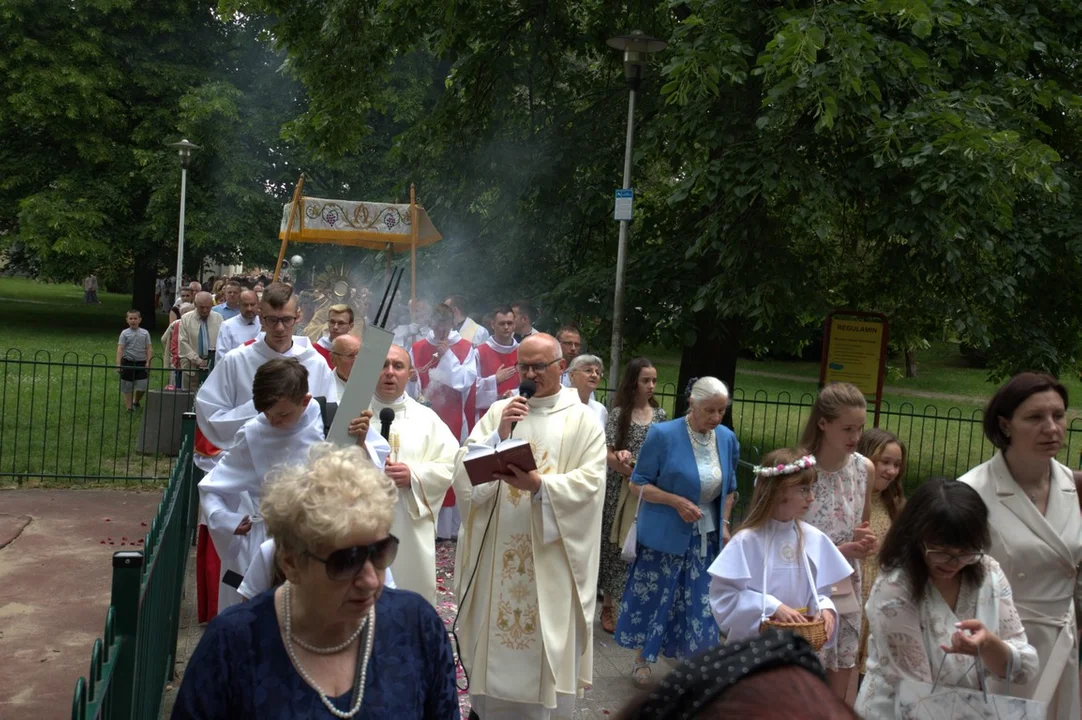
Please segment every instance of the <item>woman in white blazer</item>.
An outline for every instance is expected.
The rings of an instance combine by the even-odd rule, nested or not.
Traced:
[[[1076,720],[1082,716],[1079,682],[1079,646],[1074,601],[1079,564],[1082,559],[1082,517],[1073,472],[1055,459],[1063,446],[1066,430],[1067,391],[1054,377],[1035,373],[1020,373],[997,391],[984,411],[984,433],[998,450],[994,457],[959,478],[978,491],[988,508],[992,543],[989,552],[997,560],[1014,591],[1014,600],[1030,643],[1036,647],[1040,660],[1040,675],[1015,693],[1049,703],[1048,720]]]

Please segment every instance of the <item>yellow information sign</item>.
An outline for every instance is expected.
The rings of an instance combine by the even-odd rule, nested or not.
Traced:
[[[848,319],[841,317],[830,317],[829,339],[822,378],[825,383],[836,382],[848,382],[858,387],[865,396],[877,396],[885,323]]]

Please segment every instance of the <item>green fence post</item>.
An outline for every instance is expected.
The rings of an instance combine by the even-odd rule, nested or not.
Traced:
[[[141,572],[144,560],[142,551],[120,551],[113,554],[113,565],[111,603],[115,610],[118,653],[114,681],[114,690],[106,720],[130,720],[133,716],[134,691],[136,684],[137,658],[137,637],[139,622]]]

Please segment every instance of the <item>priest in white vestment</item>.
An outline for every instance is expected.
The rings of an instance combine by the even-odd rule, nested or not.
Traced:
[[[538,391],[529,401],[520,396],[496,402],[477,425],[456,460],[454,484],[463,521],[456,558],[455,584],[460,606],[459,631],[462,661],[470,676],[470,698],[473,709],[482,720],[511,719],[543,720],[572,718],[577,695],[592,682],[592,636],[599,562],[599,538],[604,500],[606,451],[604,433],[595,417],[573,391],[562,389],[559,378],[564,369],[559,345],[551,335],[537,333],[519,345],[518,364],[521,379],[533,379]],[[527,473],[515,468],[514,473],[473,487],[461,461],[471,443],[493,445],[511,436],[529,441],[538,469]]]
[[[451,485],[454,457],[460,445],[435,412],[412,399],[405,392],[411,369],[409,354],[403,348],[391,345],[370,408],[376,423],[386,407],[395,411],[389,434],[391,453],[384,470],[396,484],[399,494],[390,531],[401,541],[394,566],[398,587],[416,592],[435,605],[437,593],[435,554],[436,520],[446,494]]]
[[[339,335],[333,342],[331,348],[331,355],[333,362],[337,392],[340,399],[344,396],[345,388],[362,345],[360,339],[352,335]]]

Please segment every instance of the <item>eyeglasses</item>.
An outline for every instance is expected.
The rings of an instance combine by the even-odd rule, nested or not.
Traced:
[[[925,545],[924,550],[926,559],[933,564],[944,565],[951,563],[955,563],[964,566],[970,566],[979,563],[986,553],[982,552],[968,552],[957,555],[943,551],[935,551],[929,550]]]
[[[577,371],[585,373],[584,374],[588,375],[595,376],[602,378],[604,375],[603,371],[599,368],[595,367],[588,367],[586,368],[581,368]]]
[[[385,538],[369,545],[359,545],[334,551],[326,558],[321,558],[308,551],[304,554],[325,565],[328,578],[333,581],[352,580],[361,574],[366,564],[370,559],[375,570],[383,570],[390,566],[396,557],[399,541],[394,535],[389,535]]]
[[[524,363],[517,363],[516,367],[519,373],[525,374],[532,370],[536,374],[541,374],[550,366],[559,361],[562,358],[558,358],[546,363],[536,363],[532,364]]]
[[[286,328],[290,328],[294,326],[297,320],[297,316],[287,316],[283,317],[269,316],[262,316],[262,323],[270,327],[281,325]]]
[[[355,353],[347,353],[335,352],[333,350],[331,354],[339,357],[348,358],[352,359],[357,357],[358,353],[354,352]]]

